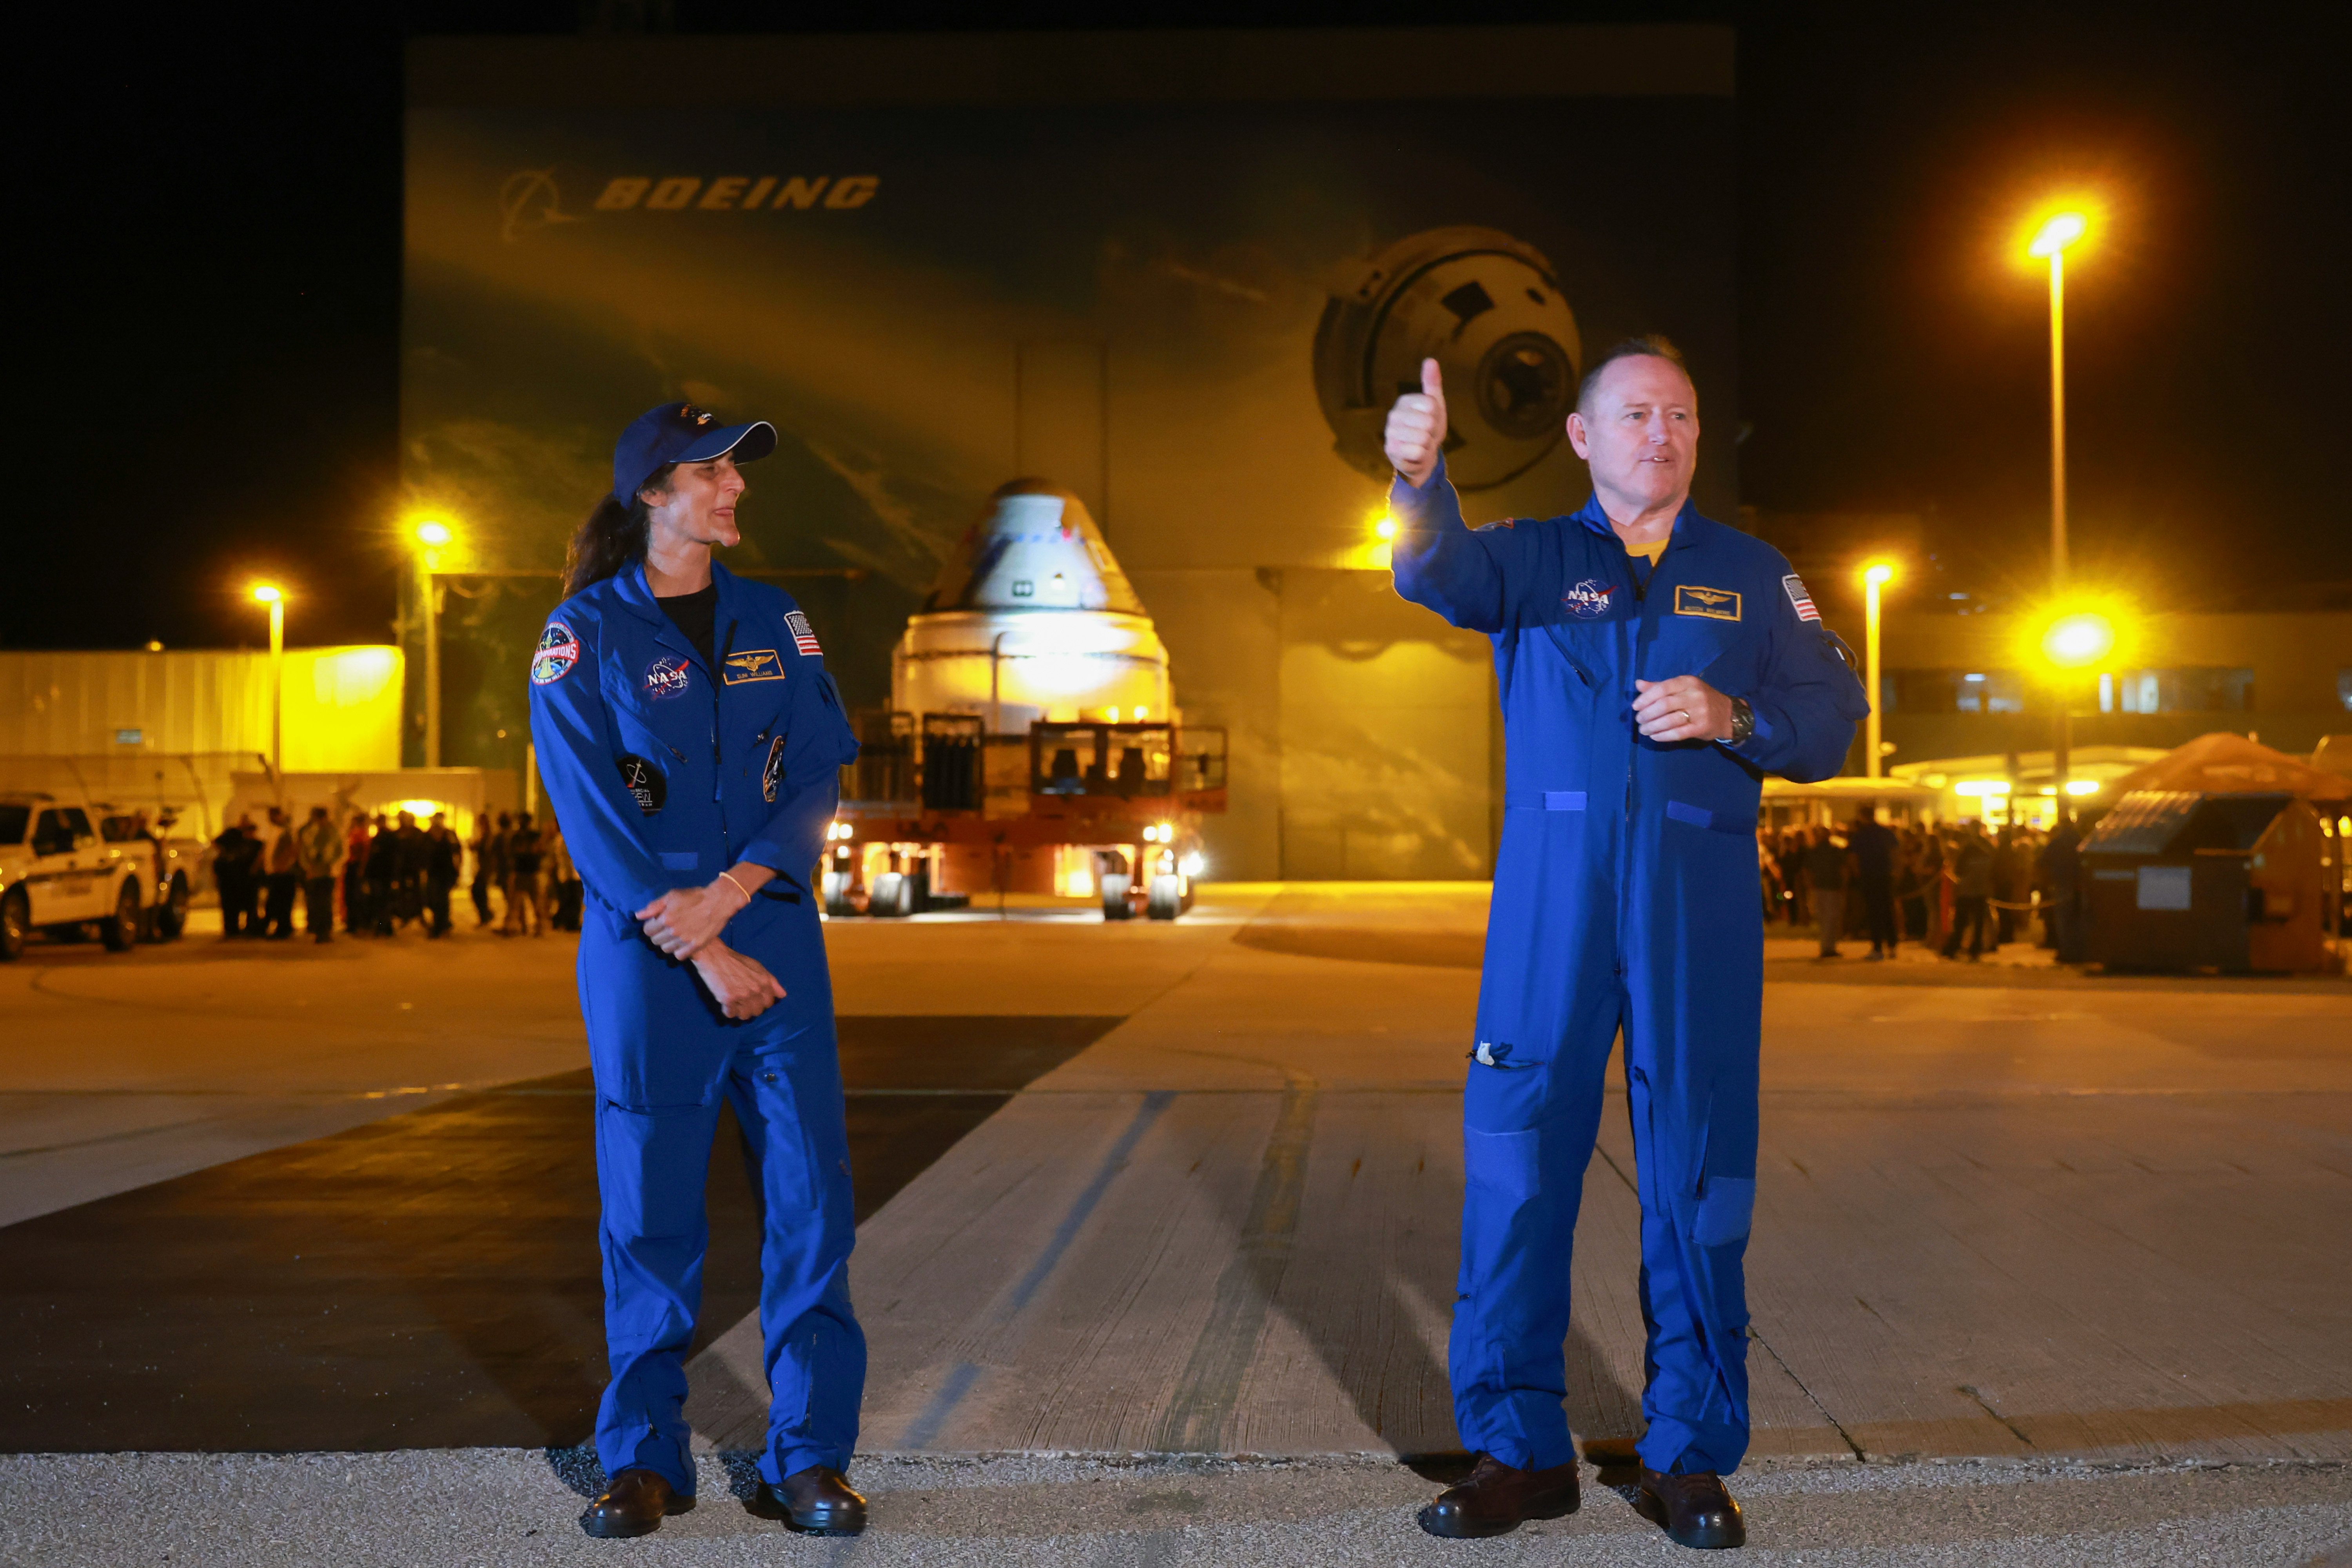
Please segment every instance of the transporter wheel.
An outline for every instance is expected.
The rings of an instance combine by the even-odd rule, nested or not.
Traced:
[[[885,872],[876,878],[869,895],[868,913],[877,917],[903,918],[912,913],[911,900],[912,889],[906,873]]]
[[[28,920],[26,900],[21,893],[13,892],[0,898],[0,962],[13,962],[22,956],[28,938]]]
[[[1127,873],[1106,872],[1099,878],[1103,915],[1106,921],[1128,921],[1133,918],[1133,909],[1130,898],[1132,879]]]
[[[1182,879],[1175,873],[1154,875],[1150,887],[1147,913],[1150,920],[1174,921],[1182,911]]]
[[[152,911],[150,925],[152,939],[159,942],[176,941],[185,932],[191,892],[184,876],[174,875],[163,897]]]
[[[121,887],[113,913],[100,925],[100,935],[106,948],[112,952],[129,951],[137,942],[142,922],[142,912],[136,881],[126,880]]]

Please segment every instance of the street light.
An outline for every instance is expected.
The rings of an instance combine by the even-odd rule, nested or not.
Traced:
[[[411,531],[417,546],[417,585],[422,606],[425,658],[425,766],[439,767],[441,760],[441,689],[437,602],[434,578],[439,551],[454,542],[455,533],[449,524],[433,518],[417,521]]]
[[[2115,648],[2116,638],[2115,625],[2108,616],[2095,611],[2079,611],[2058,616],[2045,629],[2040,643],[2044,656],[2055,668],[2065,671],[2084,668],[2105,658]]]
[[[282,781],[283,768],[282,745],[282,667],[283,659],[285,594],[278,585],[264,583],[252,585],[249,591],[252,600],[268,607],[269,619],[270,677],[272,688],[272,728],[271,767]]]
[[[2063,281],[2065,251],[2084,237],[2090,224],[2085,213],[2070,209],[2056,212],[2044,218],[2028,247],[2028,255],[2049,262],[2050,321],[2052,524],[2052,593],[2054,599],[2064,597],[2069,574],[2066,505],[2063,354]],[[2071,742],[2071,723],[2065,688],[2060,682],[2054,702],[2053,773],[2060,820],[2064,818]]]
[[[1874,779],[1883,776],[1881,642],[1881,591],[1895,575],[1892,563],[1877,562],[1867,564],[1863,573],[1865,594],[1865,676],[1867,686],[1866,776]]]

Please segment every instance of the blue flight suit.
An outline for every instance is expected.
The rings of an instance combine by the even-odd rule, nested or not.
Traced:
[[[762,1217],[761,1317],[773,1403],[761,1473],[772,1482],[814,1464],[846,1470],[856,1440],[866,1353],[845,1283],[854,1230],[846,1131],[829,979],[812,874],[837,803],[837,769],[857,748],[808,624],[787,595],[716,567],[715,671],[667,618],[636,565],[566,600],[551,616],[531,663],[532,724],[541,777],[588,895],[579,947],[579,988],[593,1067],[610,1380],[600,1407],[595,1440],[607,1474],[648,1467],[687,1496],[694,1491],[683,1364],[694,1334],[708,1237],[704,1189],[721,1098],[736,1110]],[[744,859],[777,873],[727,925],[720,940],[772,972],[788,994],[751,1021],[726,1020],[689,964],[664,956],[632,914],[671,889],[703,886]]]
[[[1743,1259],[1755,1192],[1762,972],[1758,815],[1764,773],[1811,781],[1837,773],[1865,705],[1842,642],[1822,626],[1799,578],[1771,546],[1684,508],[1656,567],[1627,552],[1596,499],[1569,517],[1467,528],[1442,465],[1425,488],[1393,482],[1393,577],[1400,595],[1492,637],[1507,743],[1505,812],[1465,1105],[1465,1194],[1458,1297],[1448,1354],[1464,1444],[1517,1468],[1551,1468],[1576,1457],[1563,1412],[1570,1248],[1584,1173],[1596,1142],[1607,1058],[1622,1027],[1641,1215],[1646,1382],[1641,1458],[1654,1470],[1729,1473],[1745,1455],[1748,1433]],[[1645,740],[1632,716],[1635,682],[1685,675],[1752,704],[1756,731],[1744,745]]]

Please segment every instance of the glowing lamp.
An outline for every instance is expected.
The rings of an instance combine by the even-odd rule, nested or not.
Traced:
[[[2005,795],[2011,793],[2011,787],[2010,781],[2003,779],[1979,779],[1976,780],[1961,780],[1953,785],[1955,794],[1963,796]]]
[[[2045,220],[2029,245],[2029,255],[2038,258],[2049,258],[2059,255],[2084,237],[2087,229],[2087,217],[2080,212],[2068,211],[2056,214]]]
[[[1383,541],[1393,540],[1397,531],[1397,527],[1394,517],[1383,514],[1376,522],[1374,531],[1377,537]]]
[[[2067,795],[2080,796],[2096,794],[2102,786],[2099,781],[2089,779],[2072,779],[2066,782],[2065,788]]]
[[[1881,562],[1866,564],[1863,574],[1865,584],[1874,587],[1881,587],[1891,582],[1895,575],[1895,568],[1891,563]]]
[[[454,532],[446,523],[435,520],[425,520],[415,524],[415,534],[419,542],[429,547],[441,547],[449,544],[454,540]]]
[[[257,584],[250,588],[250,596],[255,602],[265,605],[275,605],[282,602],[285,596],[281,589],[276,585],[266,584]]]
[[[2060,616],[2046,628],[2040,646],[2045,658],[2055,667],[2071,669],[2084,668],[2105,657],[2116,646],[2116,631],[2111,619],[2095,612],[2081,612]]]

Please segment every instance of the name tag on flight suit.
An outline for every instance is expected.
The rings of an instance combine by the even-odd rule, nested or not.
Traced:
[[[1740,619],[1741,596],[1738,592],[1696,585],[1676,585],[1674,607],[1674,614],[1737,622]]]

